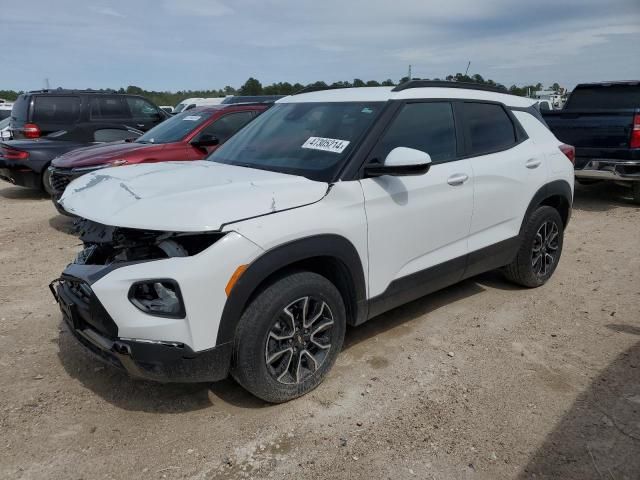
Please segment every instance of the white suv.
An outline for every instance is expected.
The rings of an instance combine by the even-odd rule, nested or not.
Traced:
[[[282,402],[309,392],[323,380],[342,347],[346,325],[357,325],[406,302],[485,271],[502,267],[508,278],[527,287],[541,286],[550,278],[559,261],[573,197],[573,148],[560,143],[547,128],[532,100],[463,84],[414,81],[395,87],[358,88],[307,92],[283,98],[204,161],[145,164],[101,170],[72,181],[61,200],[62,207],[79,218],[84,249],[51,288],[74,335],[89,349],[133,375],[161,381],[215,381],[230,374],[251,393],[270,402]]]

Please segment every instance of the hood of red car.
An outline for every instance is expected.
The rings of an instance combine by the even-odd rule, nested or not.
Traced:
[[[54,159],[51,164],[56,167],[70,168],[108,164],[121,159],[126,159],[130,156],[138,153],[142,150],[145,150],[145,154],[150,154],[155,150],[162,149],[164,145],[132,142],[118,142],[112,143],[95,145],[71,151]]]

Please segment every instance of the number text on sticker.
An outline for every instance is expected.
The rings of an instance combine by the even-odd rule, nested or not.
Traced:
[[[350,143],[350,141],[329,138],[317,137],[309,137],[302,146],[301,148],[318,150],[336,153],[342,153],[345,149]]]

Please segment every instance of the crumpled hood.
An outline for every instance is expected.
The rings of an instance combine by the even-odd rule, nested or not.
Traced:
[[[68,185],[60,201],[64,209],[73,214],[106,225],[142,229],[172,231],[204,231],[220,229],[223,224],[310,204],[322,199],[327,192],[328,184],[297,176],[205,161],[188,162],[168,162],[108,168],[81,176]]]
[[[121,142],[94,145],[72,151],[58,157],[53,160],[52,165],[56,167],[70,168],[104,164],[118,160],[129,154],[142,149],[160,149],[165,145],[160,145],[121,141]]]

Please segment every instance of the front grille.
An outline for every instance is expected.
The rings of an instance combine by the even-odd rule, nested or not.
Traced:
[[[51,186],[55,193],[61,195],[64,191],[73,178],[71,175],[62,174],[58,172],[53,171],[50,178],[50,182]]]
[[[92,292],[90,287],[85,283],[80,281],[72,280],[67,280],[63,281],[69,286],[70,291],[88,307],[91,299]]]

